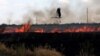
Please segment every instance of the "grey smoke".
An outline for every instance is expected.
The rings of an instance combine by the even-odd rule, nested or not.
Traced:
[[[51,4],[51,6],[49,6],[49,7],[42,10],[38,10],[36,11],[35,9],[28,13],[32,16],[28,16],[32,18],[31,19],[37,20],[32,22],[35,24],[35,23],[40,24],[48,24],[56,22],[56,19],[58,19],[53,17],[56,17],[56,11],[57,7],[61,7],[62,16],[61,21],[62,21],[61,24],[68,23],[87,23],[86,19],[87,21],[87,7],[88,9],[89,23],[99,23],[100,21],[100,5],[99,7],[100,3],[99,4],[100,0],[91,0],[88,2],[83,2],[83,0],[67,0],[70,2],[68,3],[62,3],[62,1],[60,5],[58,2],[60,2],[58,0],[54,0]]]

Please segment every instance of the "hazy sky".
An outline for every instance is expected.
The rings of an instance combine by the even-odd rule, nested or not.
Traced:
[[[36,9],[37,8],[37,9],[41,9],[41,8],[48,7],[52,1],[52,0],[51,1],[50,0],[0,0],[0,25],[1,23],[7,23],[7,22],[9,20],[8,18],[10,18],[10,20],[14,22],[14,21],[19,21],[22,20],[23,15],[29,11],[29,9],[34,8]],[[10,18],[11,17],[11,18]]]
[[[36,9],[34,10],[40,9],[40,10],[45,8],[49,8],[52,4],[53,7],[52,3],[54,3],[58,4],[59,7],[60,5],[66,3],[64,4],[68,4],[69,3],[71,8],[75,9],[76,11],[77,9],[76,10],[77,6],[80,6],[81,1],[82,3],[82,1],[88,4],[90,2],[95,0],[0,0],[0,24],[4,23],[8,23],[9,18],[13,24],[15,21],[15,23],[18,22],[19,23],[22,19],[23,21],[23,16],[28,13],[30,9]],[[81,4],[81,5],[85,5],[83,4]]]
[[[49,7],[54,0],[0,0],[0,24],[3,23],[8,23],[6,22],[10,19],[7,19],[11,17],[11,21],[15,21],[22,20],[23,15],[28,12],[31,8],[36,9],[42,9],[46,7]],[[62,0],[62,2],[66,2],[63,0]],[[59,0],[59,1],[60,1],[61,0]]]

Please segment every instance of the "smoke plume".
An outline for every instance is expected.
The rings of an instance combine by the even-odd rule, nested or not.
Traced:
[[[32,10],[32,13],[31,13],[33,17],[36,21],[34,21],[35,23],[40,24],[46,24],[55,23],[58,19],[54,17],[58,16],[56,14],[56,10],[59,6],[61,8],[62,16],[63,17],[59,20],[61,20],[61,24],[68,23],[87,23],[87,16],[88,16],[88,18],[89,22],[88,23],[98,23],[100,22],[100,8],[99,3],[100,5],[99,1],[100,2],[99,0],[54,0],[53,2],[52,0],[51,6],[47,7],[49,8],[44,8],[43,10],[39,10],[35,11],[37,10]],[[88,14],[87,13],[88,10]]]

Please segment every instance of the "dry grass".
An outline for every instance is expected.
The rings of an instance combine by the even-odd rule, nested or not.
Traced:
[[[2,43],[0,43],[0,54],[3,55],[8,55],[6,56],[11,55],[12,56],[13,55],[14,56],[16,52],[14,49],[6,47],[7,46]]]
[[[45,46],[43,47],[41,46],[36,48],[35,47],[33,51],[29,49],[26,49],[24,45],[20,46],[19,45],[16,49],[5,47],[7,46],[1,43],[0,44],[0,55],[13,56],[62,56],[64,55],[54,49],[48,48],[47,47],[49,46]]]
[[[33,56],[33,51],[29,50],[31,49],[26,49],[24,45],[17,47],[16,50],[16,55],[19,56]]]
[[[58,50],[52,49],[41,47],[37,47],[39,48],[35,48],[33,54],[34,52],[34,56],[64,56],[64,55],[57,51]]]
[[[0,56],[4,55],[9,56],[65,56],[60,52],[59,52],[55,49],[52,48],[48,45],[36,47],[32,50],[28,49],[26,49],[24,45],[19,46],[14,49],[11,47],[12,48],[8,48],[5,44],[1,43],[0,44]],[[94,53],[93,49],[94,51],[93,46],[92,48],[89,42],[89,44],[85,43],[87,44],[82,45],[82,50],[81,48],[80,52],[78,56],[95,56]]]

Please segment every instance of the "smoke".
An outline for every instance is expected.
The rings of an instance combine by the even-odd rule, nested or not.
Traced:
[[[27,9],[30,9],[27,13],[23,15],[23,20],[20,22],[24,23],[29,22],[27,21],[31,20],[31,23],[34,24],[50,24],[55,23],[59,21],[57,17],[56,19],[57,13],[56,15],[56,10],[59,6],[61,8],[62,16],[63,17],[59,20],[61,20],[61,24],[70,23],[87,23],[87,7],[88,9],[88,15],[89,23],[99,23],[100,21],[100,0],[33,0],[35,1],[31,1],[35,3],[31,4],[35,6],[30,6],[30,4],[26,5],[28,6]],[[24,7],[23,9],[25,9]],[[17,24],[16,22],[15,24]]]
[[[100,23],[100,0],[26,0],[28,1],[24,0],[25,1],[21,0],[15,0],[17,1],[9,0],[10,1],[6,0],[0,0],[0,22],[1,20],[0,25],[1,23],[14,24],[22,24],[28,22],[29,20],[33,21],[30,23],[35,24],[44,24],[55,23],[57,20],[56,15],[57,17],[56,10],[59,6],[61,9],[62,14],[62,18],[59,20],[61,20],[61,24],[68,23],[86,23],[87,21],[87,7],[88,9],[88,13],[89,23]],[[10,15],[11,14],[13,15]],[[20,23],[17,23],[18,22]]]
[[[31,16],[32,19],[33,17],[36,21],[33,21],[33,24],[35,22],[37,24],[47,24],[58,23],[58,21],[57,23],[58,19],[57,17],[56,19],[57,15],[56,11],[59,6],[61,8],[62,16],[61,20],[62,22],[60,23],[65,23],[69,22],[67,23],[73,22],[72,19],[74,19],[74,15],[75,17],[74,13],[70,10],[69,4],[68,6],[69,1],[67,0],[52,0],[52,1],[49,7],[45,7],[44,9],[40,9],[39,11],[39,9],[37,10],[33,9],[30,13],[30,15],[34,15],[32,16],[34,17]],[[49,3],[49,2],[48,1],[48,3]],[[70,20],[70,18],[71,18],[71,19]]]

